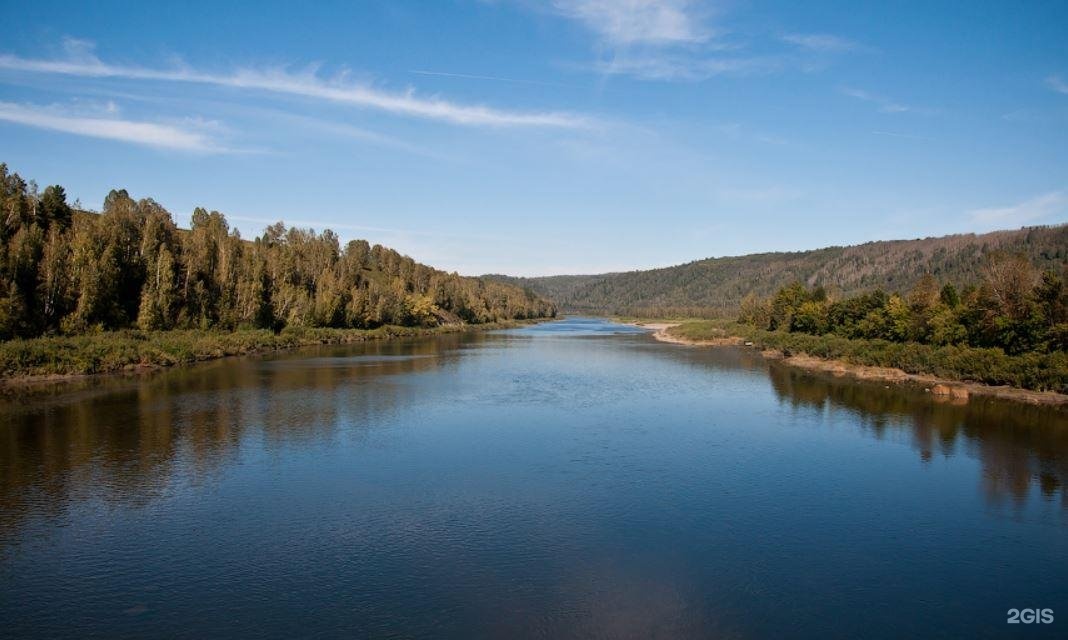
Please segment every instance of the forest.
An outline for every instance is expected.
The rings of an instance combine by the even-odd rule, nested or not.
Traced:
[[[566,312],[656,317],[734,318],[743,299],[750,294],[766,297],[797,280],[812,288],[820,287],[836,299],[876,290],[908,291],[927,275],[960,285],[979,282],[984,278],[988,256],[997,253],[1024,256],[1036,269],[1060,272],[1068,265],[1068,225],[1062,225],[908,240],[880,241],[851,246],[840,246],[804,251],[767,253],[711,258],[665,268],[607,274],[529,278],[490,277],[529,288],[557,303]]]
[[[954,282],[942,282],[927,273],[906,293],[888,293],[881,289],[837,298],[821,287],[809,287],[798,281],[785,286],[769,297],[747,296],[740,305],[736,320],[695,320],[668,330],[674,336],[695,341],[734,336],[750,341],[760,348],[787,353],[798,353],[855,364],[899,369],[911,374],[930,374],[946,379],[980,382],[1040,391],[1068,392],[1068,295],[1062,274],[1050,269],[1039,271],[1025,255],[996,252],[988,256],[979,279],[958,289]]]
[[[53,185],[41,190],[0,163],[0,339],[82,335],[129,328],[151,331],[182,329],[212,330],[308,328],[321,327],[371,329],[384,326],[429,327],[460,323],[474,324],[555,316],[554,304],[521,287],[486,279],[466,277],[433,269],[393,250],[359,239],[342,245],[335,232],[288,228],[279,222],[251,241],[243,239],[220,212],[195,208],[188,229],[180,229],[167,209],[148,197],[136,201],[124,190],[111,190],[98,214],[69,205],[63,186]]]
[[[799,281],[783,287],[772,297],[763,299],[751,294],[741,303],[739,321],[763,330],[795,332],[817,335],[831,334],[850,339],[877,339],[942,346],[959,345],[983,348],[999,348],[1012,355],[1034,352],[1049,353],[1068,349],[1068,291],[1061,276],[1052,269],[1039,273],[1025,256],[996,253],[989,256],[981,280],[965,286],[959,291],[952,282],[941,283],[928,273],[907,294],[887,293],[881,289],[833,301],[822,287],[808,288]]]

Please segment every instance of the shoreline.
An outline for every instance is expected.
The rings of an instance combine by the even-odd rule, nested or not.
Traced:
[[[294,330],[291,334],[263,334],[263,339],[257,342],[255,337],[263,330],[240,330],[228,332],[207,332],[189,331],[147,333],[134,330],[113,332],[96,336],[74,336],[90,346],[95,337],[123,342],[122,347],[143,342],[151,343],[153,339],[187,341],[218,339],[222,341],[222,345],[214,344],[174,360],[168,353],[158,361],[145,361],[145,355],[103,364],[99,370],[35,373],[6,372],[0,374],[0,395],[40,386],[58,385],[108,377],[135,376],[233,358],[262,356],[307,347],[352,344],[364,342],[381,341],[513,328],[552,320],[554,318],[540,318],[476,324],[449,324],[432,327],[387,326],[374,329],[346,329],[312,328]],[[247,337],[253,341],[248,343],[241,340]],[[187,348],[194,349],[194,345],[182,344]]]
[[[1068,395],[1050,391],[1036,391],[1008,386],[997,386],[980,383],[942,378],[928,374],[911,374],[901,369],[854,364],[843,360],[821,358],[803,353],[789,354],[777,349],[764,349],[759,352],[764,358],[807,371],[842,378],[919,386],[937,399],[958,403],[966,403],[971,396],[990,397],[1036,405],[1059,407],[1068,407]],[[687,346],[709,347],[726,346],[752,347],[753,343],[737,336],[731,336],[702,340],[694,340],[669,334],[668,330],[683,323],[655,322],[632,322],[626,324],[651,330],[652,338],[665,343]]]

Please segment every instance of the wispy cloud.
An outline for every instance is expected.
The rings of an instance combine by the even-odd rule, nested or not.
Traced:
[[[931,109],[906,105],[861,89],[846,87],[841,88],[843,94],[859,100],[871,103],[877,105],[880,111],[886,113],[905,113],[928,114],[934,113]]]
[[[929,140],[929,138],[922,136],[906,133],[896,132],[881,130],[874,130],[870,133],[877,135],[891,137],[914,140]]]
[[[811,60],[818,54],[862,49],[859,44],[841,37],[823,34],[788,34],[781,38],[799,50],[787,55],[779,52],[771,54],[746,52],[744,44],[725,40],[727,31],[710,23],[714,13],[706,5],[690,0],[554,0],[550,6],[559,15],[579,22],[595,35],[597,59],[593,63],[579,66],[606,75],[626,75],[645,80],[696,82],[719,76],[745,76],[766,74],[793,68],[812,72],[825,62]]]
[[[756,142],[773,145],[784,145],[789,144],[789,141],[781,136],[760,132],[740,123],[735,122],[731,122],[716,126],[713,128],[728,138],[739,140],[743,140]]]
[[[0,101],[0,120],[37,128],[96,138],[113,140],[156,148],[206,153],[224,152],[228,150],[219,145],[203,131],[204,123],[192,122],[187,126],[127,120],[112,116],[89,115],[66,107],[29,105]],[[110,105],[107,112],[116,113],[115,105]]]
[[[439,161],[451,161],[455,159],[453,155],[442,153],[437,153],[418,145],[374,131],[348,124],[301,115],[288,113],[277,109],[268,109],[252,108],[251,112],[268,117],[273,121],[283,120],[294,124],[307,130],[320,132],[332,138],[342,137],[431,159]]]
[[[1068,83],[1060,74],[1053,74],[1046,78],[1046,85],[1055,92],[1068,95]]]
[[[0,55],[0,68],[31,73],[56,74],[95,78],[112,78],[205,84],[236,89],[255,90],[296,96],[378,110],[394,114],[473,126],[586,128],[594,124],[590,118],[565,112],[528,112],[503,110],[481,105],[465,105],[434,97],[419,97],[411,90],[401,93],[385,91],[368,85],[347,81],[343,75],[330,79],[319,76],[315,67],[296,73],[287,68],[241,69],[225,74],[208,73],[182,66],[167,70],[105,63],[98,58],[87,43],[75,40],[67,42],[68,58],[53,60],[29,59],[11,55]]]
[[[527,79],[485,75],[461,73],[423,70],[409,70],[408,73],[431,77],[438,77],[488,81],[532,85],[565,87],[570,86],[574,87],[576,85],[568,85],[560,83]]]
[[[827,34],[801,34],[795,33],[782,36],[782,40],[799,48],[807,51],[827,53],[836,53],[859,50],[861,48],[858,43],[841,37]]]
[[[707,23],[708,11],[691,0],[553,0],[551,7],[559,15],[579,22],[595,35],[597,58],[593,63],[578,66],[605,75],[626,75],[646,80],[677,81],[698,81],[719,75],[743,75],[766,71],[775,64],[768,59],[738,55],[726,56],[722,53],[737,48],[716,38],[718,32]]]
[[[1061,190],[1046,193],[1014,205],[1003,207],[977,209],[969,212],[970,217],[973,222],[992,227],[1018,226],[1033,222],[1050,221],[1055,217],[1061,217],[1068,216],[1068,193]]]
[[[690,0],[553,0],[553,7],[562,15],[580,21],[607,43],[618,46],[650,44],[656,45],[705,42],[713,33],[701,23],[695,4]]]
[[[597,61],[592,67],[598,72],[609,75],[630,75],[641,79],[656,80],[699,81],[718,76],[746,76],[773,72],[782,68],[785,61],[772,57],[696,57],[688,53],[644,52],[619,52],[609,58]]]

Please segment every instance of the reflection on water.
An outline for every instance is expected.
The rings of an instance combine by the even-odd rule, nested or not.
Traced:
[[[142,504],[158,495],[177,472],[196,480],[209,480],[212,471],[234,460],[244,431],[255,428],[266,444],[280,448],[305,441],[330,440],[342,419],[349,425],[366,425],[372,417],[411,397],[412,387],[389,377],[428,371],[455,362],[461,337],[455,334],[429,340],[367,343],[355,354],[347,347],[323,347],[261,359],[216,361],[190,369],[178,369],[145,378],[91,381],[86,388],[73,393],[58,385],[46,390],[25,390],[0,399],[0,412],[6,424],[0,430],[0,496],[0,528],[15,524],[17,516],[33,509],[57,510],[87,492],[107,493],[108,500]]]
[[[6,394],[0,401],[0,625],[23,637],[382,635],[676,637],[760,637],[832,631],[830,635],[984,635],[1001,631],[1005,608],[1056,605],[1068,598],[1068,419],[1063,411],[977,398],[964,406],[940,402],[919,390],[806,374],[742,349],[695,349],[655,343],[645,332],[599,321],[571,321],[516,330],[317,348],[263,357],[227,360],[136,377],[100,379]]]
[[[878,383],[860,383],[809,374],[780,363],[774,363],[768,368],[771,383],[782,401],[819,412],[827,410],[848,410],[854,418],[856,426],[877,439],[889,437],[888,431],[904,434],[923,460],[928,462],[935,455],[947,457],[960,454],[977,458],[982,463],[982,480],[986,497],[995,504],[1010,498],[1018,503],[1025,501],[1036,486],[1047,499],[1058,498],[1061,506],[1068,507],[1065,485],[1068,473],[1068,417],[1063,410],[980,398],[961,404],[930,396],[919,389],[888,388]]]

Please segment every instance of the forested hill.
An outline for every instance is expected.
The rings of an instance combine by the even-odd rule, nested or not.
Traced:
[[[243,240],[220,213],[199,208],[193,212],[189,230],[178,229],[170,213],[152,199],[133,200],[124,189],[110,191],[99,214],[72,209],[61,186],[50,186],[38,193],[36,188],[0,163],[0,339],[136,327],[153,330],[178,328],[227,329],[254,327],[279,329],[286,326],[374,328],[381,325],[430,326],[458,322],[476,323],[553,316],[556,308],[549,302],[517,286],[479,278],[462,277],[425,266],[393,250],[356,239],[341,247],[337,235],[328,230],[321,233],[275,224],[253,241]]]
[[[672,267],[650,270],[596,275],[523,278],[488,276],[519,286],[528,287],[558,304],[564,311],[584,313],[611,313],[641,315],[711,315],[734,313],[748,293],[767,298],[788,283],[799,281],[811,287],[822,287],[834,296],[844,296],[881,288],[887,291],[908,291],[928,272],[940,281],[966,285],[980,282],[990,253],[1024,254],[1037,268],[1062,272],[1068,264],[1068,224],[1051,227],[1035,227],[977,235],[967,234],[912,240],[870,242],[861,245],[796,252],[769,253],[706,259]]]

